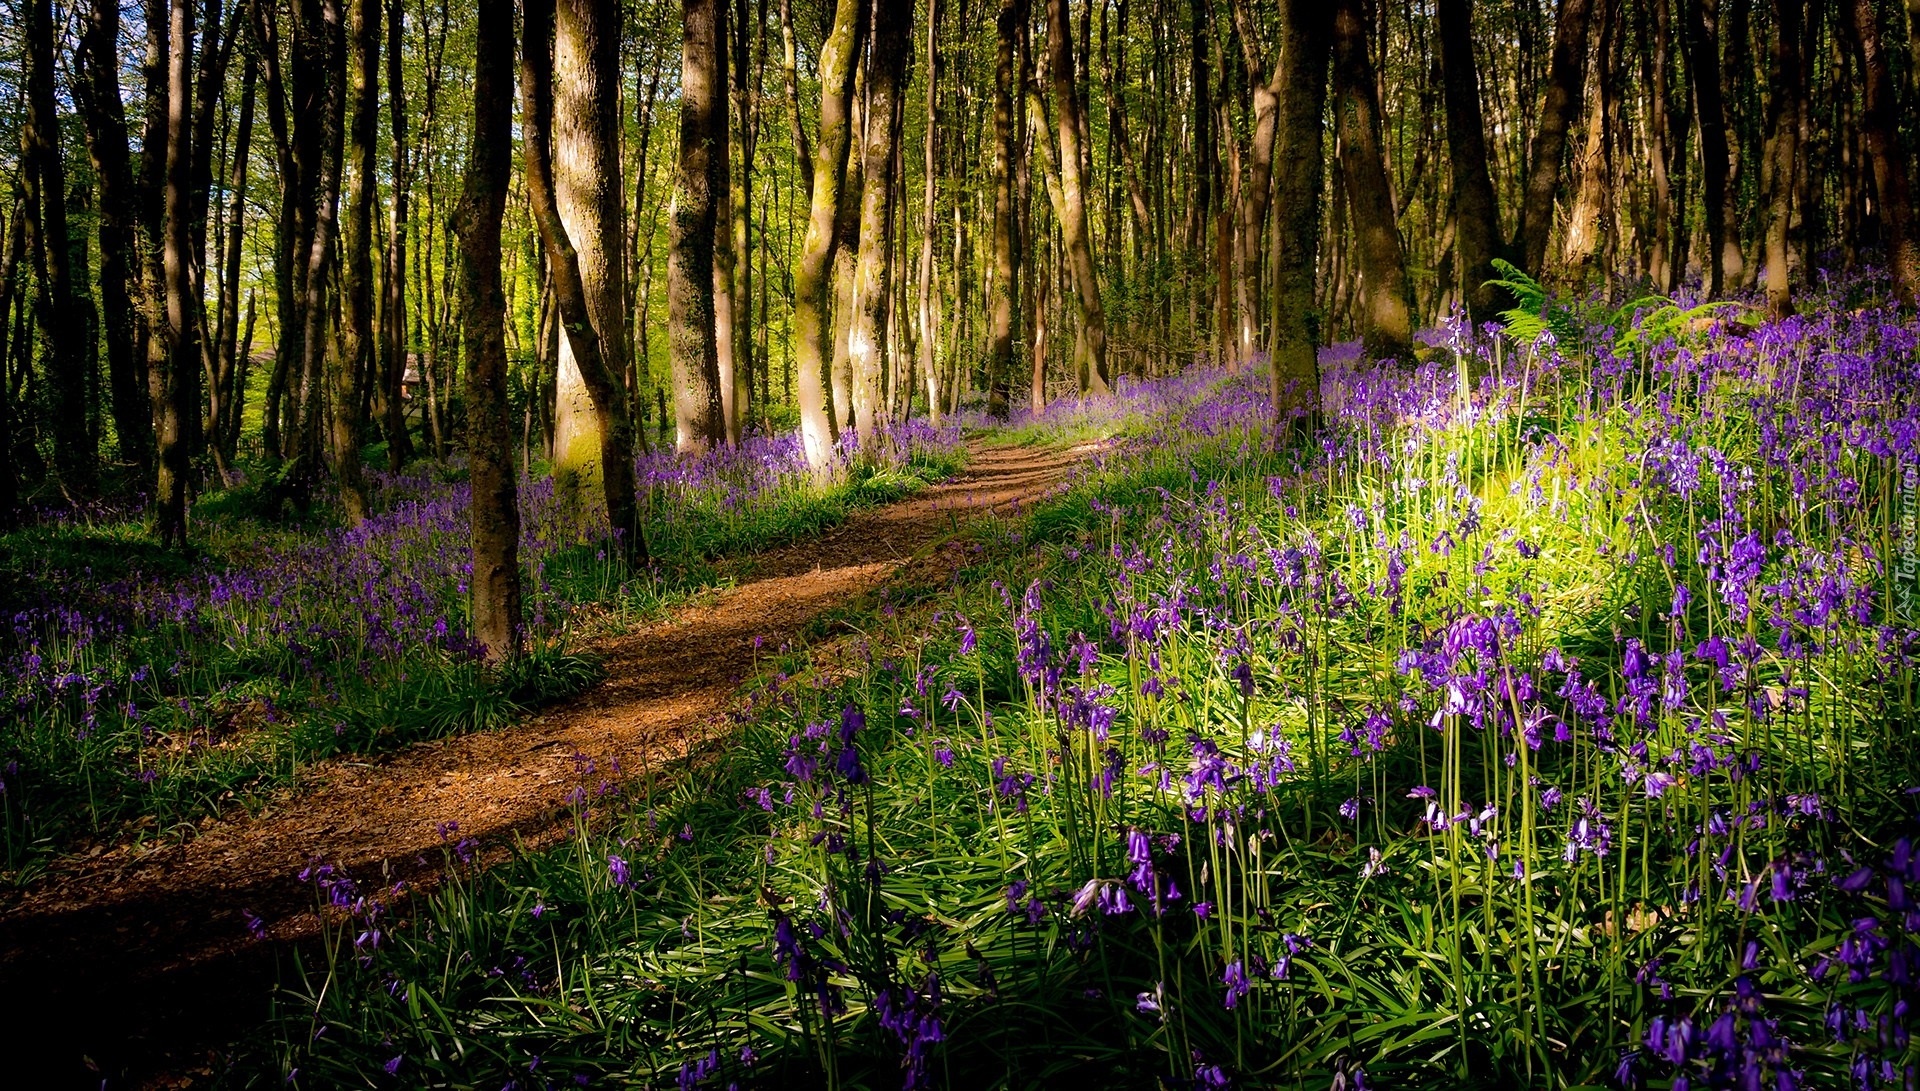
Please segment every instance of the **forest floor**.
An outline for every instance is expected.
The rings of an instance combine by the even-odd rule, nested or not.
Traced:
[[[8,1070],[43,1071],[46,1085],[184,1087],[213,1075],[221,1047],[263,1019],[291,953],[317,930],[313,888],[295,875],[317,856],[360,875],[413,885],[432,883],[447,845],[472,838],[483,863],[523,846],[550,844],[571,829],[570,795],[611,785],[631,791],[724,733],[741,683],[761,657],[814,635],[823,616],[892,584],[923,585],[946,578],[965,562],[958,528],[976,518],[1013,513],[1054,489],[1093,447],[998,447],[974,442],[965,473],[890,505],[862,511],[823,535],[733,562],[737,583],[674,612],[666,620],[594,643],[607,677],[592,689],[499,730],[426,743],[384,756],[325,761],[264,810],[205,820],[191,838],[112,848],[67,860],[0,911],[0,993],[16,1011],[0,1021]]]

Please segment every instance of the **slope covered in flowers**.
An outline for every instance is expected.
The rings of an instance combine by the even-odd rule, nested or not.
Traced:
[[[333,952],[257,1064],[305,1086],[341,1080],[519,1086],[1336,1086],[1913,1087],[1920,1050],[1910,1036],[1920,968],[1916,789],[1914,509],[1920,502],[1920,374],[1913,317],[1837,301],[1811,316],[1757,326],[1644,310],[1520,342],[1460,328],[1436,333],[1431,363],[1410,372],[1326,359],[1327,420],[1304,442],[1270,424],[1261,374],[1198,373],[1126,391],[1113,419],[1123,436],[1056,504],[978,536],[974,567],[906,609],[885,608],[827,663],[791,654],[762,679],[727,750],[666,786],[582,805],[571,844],[482,873],[449,856],[450,882],[394,919],[389,893],[321,864],[313,872]]]

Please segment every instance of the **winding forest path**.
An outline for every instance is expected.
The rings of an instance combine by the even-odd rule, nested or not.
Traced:
[[[497,854],[514,841],[536,845],[563,835],[568,826],[567,795],[577,786],[636,776],[680,759],[720,732],[759,650],[801,640],[807,625],[826,611],[885,585],[906,565],[952,570],[960,559],[932,549],[968,520],[1017,511],[1062,483],[1071,466],[1090,451],[975,445],[965,474],[896,503],[862,511],[832,531],[758,555],[739,583],[641,629],[598,643],[607,678],[589,690],[499,731],[454,737],[371,758],[330,761],[262,812],[208,821],[190,838],[137,852],[129,846],[66,863],[0,912],[0,1023],[0,1070],[42,1072],[40,1086],[184,1087],[213,1074],[219,1047],[263,1019],[282,958],[315,929],[311,890],[294,876],[312,857],[323,856],[363,880],[431,882],[448,823]],[[267,941],[249,936],[248,913],[258,916]]]

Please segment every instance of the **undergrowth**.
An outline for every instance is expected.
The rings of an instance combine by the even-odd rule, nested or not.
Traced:
[[[855,620],[844,640],[768,659],[726,743],[663,780],[580,785],[570,842],[478,872],[450,845],[443,885],[391,912],[395,893],[324,863],[310,869],[325,941],[284,993],[281,1021],[234,1078],[299,1086],[1124,1087],[1904,1087],[1915,1081],[1916,908],[1913,579],[1899,558],[1920,433],[1912,317],[1872,308],[1732,330],[1716,319],[1635,341],[1610,322],[1494,346],[1465,327],[1440,333],[1441,360],[1412,372],[1327,359],[1328,429],[1303,444],[1274,442],[1261,376],[1192,375],[1137,396],[1132,435],[1025,523],[983,528],[971,564],[949,592]]]

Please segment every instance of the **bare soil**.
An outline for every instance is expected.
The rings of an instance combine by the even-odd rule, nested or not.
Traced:
[[[740,684],[763,652],[803,642],[810,621],[903,575],[923,582],[959,566],[954,551],[936,548],[968,520],[1016,511],[1055,488],[1086,449],[997,448],[975,444],[966,474],[893,504],[864,511],[823,535],[750,558],[740,582],[647,627],[597,643],[608,673],[600,685],[504,729],[422,744],[381,757],[324,762],[261,812],[206,820],[189,836],[67,860],[0,911],[0,1070],[38,1077],[14,1086],[185,1087],[209,1082],[227,1045],[266,1017],[275,982],[291,970],[291,956],[316,930],[313,895],[295,873],[319,856],[365,879],[431,884],[450,823],[497,856],[514,842],[537,845],[561,836],[568,823],[567,795],[576,788],[661,771],[723,733]],[[265,939],[249,935],[248,913],[258,916]]]

